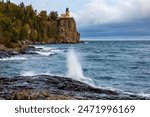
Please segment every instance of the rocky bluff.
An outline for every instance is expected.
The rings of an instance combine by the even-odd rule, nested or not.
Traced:
[[[55,34],[55,35],[49,38],[46,36],[45,35],[45,40],[42,40],[43,42],[52,43],[78,43],[80,42],[80,33],[77,31],[75,19],[73,17],[65,18],[60,17],[60,18],[57,19],[57,21],[49,21],[51,22],[47,21],[43,23],[43,24],[45,28],[44,27],[45,31],[44,29],[45,34],[47,34],[51,33]]]
[[[75,18],[60,18],[58,21],[58,25],[57,23],[58,29],[58,34],[60,37],[60,42],[65,43],[79,43],[80,41],[80,33],[77,32],[76,23],[74,19]]]

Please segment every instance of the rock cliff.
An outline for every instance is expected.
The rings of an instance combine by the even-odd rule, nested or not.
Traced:
[[[58,34],[60,37],[61,42],[64,43],[79,43],[80,41],[80,33],[77,32],[76,23],[74,19],[75,18],[60,18],[58,21]]]
[[[45,24],[43,24],[45,28],[45,34],[47,34],[51,33],[55,35],[50,36],[50,38],[47,37],[49,36],[45,36],[45,39],[47,40],[42,40],[43,42],[52,43],[79,43],[80,41],[80,33],[78,32],[77,31],[75,19],[71,17],[67,18],[58,18],[58,20],[56,21],[47,21],[43,23]]]

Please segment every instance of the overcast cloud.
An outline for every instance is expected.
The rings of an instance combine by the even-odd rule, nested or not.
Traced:
[[[90,2],[86,3],[82,9],[83,10],[78,11],[75,16],[81,27],[85,26],[94,25],[106,24],[113,23],[117,23],[130,22],[135,20],[142,19],[150,17],[150,0],[91,0]]]

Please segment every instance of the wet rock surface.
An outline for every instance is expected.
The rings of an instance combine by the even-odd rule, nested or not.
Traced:
[[[38,49],[33,46],[29,46],[25,47],[19,50],[19,53],[22,54],[38,54],[34,51],[37,51],[41,48],[38,48]]]
[[[17,52],[15,51],[10,51],[0,50],[0,58],[6,58],[14,56],[20,53]]]
[[[70,100],[78,99],[82,99],[86,100],[90,99],[94,100],[99,99],[107,100],[105,99],[118,100],[116,99],[123,100],[144,100],[149,98],[131,94],[127,94],[119,93],[120,92],[105,89],[97,88],[91,86],[81,82],[73,80],[69,78],[53,76],[40,75],[38,76],[30,76],[32,77],[27,76],[25,77],[21,76],[13,78],[0,78],[0,99],[13,100],[38,100],[42,99],[47,100],[61,100],[61,99],[65,100],[72,99]]]
[[[36,48],[33,46],[27,46],[23,48],[18,50],[13,50],[15,51],[11,50],[12,51],[8,50],[0,50],[0,59],[4,58],[8,58],[19,55],[30,54],[37,54],[36,51],[40,50],[40,48]]]

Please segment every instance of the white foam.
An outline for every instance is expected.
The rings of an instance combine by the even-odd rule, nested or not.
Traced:
[[[36,51],[36,53],[42,55],[43,56],[47,56],[54,55],[56,53],[50,52],[38,51]]]
[[[53,49],[50,51],[58,53],[63,52],[61,50],[57,49]]]
[[[34,47],[37,49],[41,48],[40,49],[39,51],[36,51],[36,53],[44,56],[48,56],[53,55],[59,53],[63,53],[63,50],[59,50],[59,49],[45,46],[38,46],[40,45]]]
[[[37,49],[41,49],[46,51],[50,51],[52,48],[51,47],[41,46],[33,46]]]
[[[37,49],[40,48],[42,48],[43,50],[44,46],[41,46],[37,45],[39,46],[33,46]]]
[[[45,48],[41,48],[45,51],[51,51],[53,49],[49,47],[43,47]]]
[[[30,76],[43,75],[53,75],[48,72],[43,73],[31,71],[24,71],[19,74],[22,76]]]
[[[28,72],[23,72],[19,75],[24,76],[32,76],[37,75],[35,73],[31,71],[26,71]]]
[[[5,58],[0,59],[0,61],[8,61],[21,60],[26,60],[28,58],[19,56],[13,56],[15,57]]]
[[[140,93],[137,95],[144,97],[150,98],[150,94]]]

